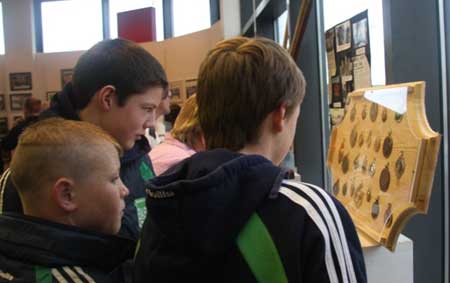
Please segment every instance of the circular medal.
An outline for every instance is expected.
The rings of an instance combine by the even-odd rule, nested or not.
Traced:
[[[355,192],[355,186],[353,182],[351,185],[350,192],[350,196],[353,197]]]
[[[388,169],[389,164],[387,164],[385,168],[381,172],[379,181],[380,189],[384,192],[386,192],[388,190],[390,183],[390,176],[389,167]]]
[[[346,196],[347,190],[347,183],[344,183],[343,187],[342,188],[342,192],[343,196]]]
[[[400,155],[397,160],[395,164],[395,172],[397,179],[400,179],[402,176],[404,174],[406,165],[404,157],[403,152],[401,152]]]
[[[360,155],[358,154],[355,158],[353,162],[354,171],[357,171],[360,167],[360,163],[359,161]]]
[[[386,122],[387,118],[388,115],[387,110],[385,107],[382,112],[382,117],[381,115],[382,121],[382,122]]]
[[[374,103],[371,104],[370,113],[370,118],[372,122],[375,122],[378,114],[378,104]]]
[[[356,190],[355,195],[353,199],[355,203],[355,205],[358,209],[362,204],[362,203],[364,196],[364,192],[362,190],[362,183]]]
[[[333,192],[335,196],[338,195],[340,189],[339,186],[339,180],[337,180],[333,186]]]
[[[393,147],[393,140],[391,136],[391,134],[389,134],[389,136],[384,139],[383,146],[383,154],[385,158],[389,158],[390,154],[391,155]]]
[[[351,147],[354,147],[356,143],[358,135],[356,129],[357,128],[353,128],[350,136],[350,143]]]
[[[367,158],[365,155],[361,158],[362,162],[361,167],[362,168],[362,172],[365,173],[366,173],[367,169],[367,165],[368,161],[367,162]]]
[[[379,199],[378,197],[374,203],[373,203],[371,211],[371,215],[373,219],[376,219],[378,217],[380,208],[379,203]]]

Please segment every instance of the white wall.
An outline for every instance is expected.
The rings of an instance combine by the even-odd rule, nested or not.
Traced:
[[[0,56],[0,93],[5,94],[6,111],[0,111],[0,117],[9,117],[10,127],[12,123],[12,117],[23,113],[17,111],[13,112],[9,110],[9,95],[17,92],[11,92],[9,88],[9,73],[16,72],[32,72],[32,79],[33,87],[31,91],[20,91],[24,92],[30,92],[36,97],[46,100],[47,92],[61,90],[60,70],[73,68],[83,51],[52,53],[36,53],[34,40],[33,0],[3,0],[4,27],[5,33],[5,55]],[[158,59],[166,71],[169,81],[182,80],[196,78],[199,66],[206,54],[216,43],[224,38],[223,21],[219,21],[210,28],[190,34],[159,42],[151,42],[140,44]]]

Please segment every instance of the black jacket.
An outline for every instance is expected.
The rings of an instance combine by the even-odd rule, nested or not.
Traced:
[[[0,282],[25,282],[29,283],[54,282],[66,282],[56,277],[62,276],[68,283],[91,282],[103,283],[110,282],[130,282],[129,268],[125,261],[132,256],[134,249],[134,242],[128,239],[108,235],[104,235],[70,226],[59,224],[23,215],[7,213],[0,216]]]
[[[120,176],[123,182],[128,188],[130,192],[125,201],[126,205],[119,234],[132,239],[137,240],[139,236],[139,232],[146,215],[145,200],[145,183],[154,176],[153,169],[148,154],[150,150],[150,146],[146,138],[142,137],[131,150],[125,152],[121,159],[121,163]],[[74,101],[71,84],[69,83],[64,87],[63,91],[53,97],[50,108],[41,114],[40,119],[55,117],[60,117],[73,120],[81,120],[73,107]],[[0,212],[22,212],[22,206],[14,185],[9,177],[9,171],[7,169],[0,180]]]
[[[260,155],[242,155],[225,150],[218,150],[198,153],[150,181],[147,193],[147,205],[148,215],[142,230],[140,247],[135,262],[135,283],[154,282],[158,283],[188,281],[199,282],[256,282],[256,274],[249,268],[249,264],[237,242],[250,217],[256,214],[265,226],[279,256],[287,281],[299,283],[310,282],[367,282],[361,247],[353,224],[345,209],[338,201],[321,189],[311,185],[284,179],[285,172]],[[261,251],[268,251],[267,246],[251,246],[252,242],[257,243],[262,234],[250,239],[250,250],[257,254]],[[265,258],[261,252],[262,261],[270,272],[274,265],[270,257]]]
[[[2,139],[1,148],[4,150],[10,151],[15,149],[17,145],[19,137],[24,130],[24,129],[38,120],[38,116],[30,116],[25,119],[25,120],[20,122],[14,127],[10,130],[7,136],[6,136]]]

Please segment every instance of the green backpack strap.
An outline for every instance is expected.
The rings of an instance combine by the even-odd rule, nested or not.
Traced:
[[[237,243],[239,249],[242,255],[249,266],[258,283],[287,283],[288,281],[284,268],[277,250],[268,230],[256,212],[251,217],[238,236]]]

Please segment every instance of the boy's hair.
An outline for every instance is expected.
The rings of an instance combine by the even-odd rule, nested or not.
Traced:
[[[260,126],[267,115],[283,104],[287,107],[286,115],[290,115],[293,109],[299,105],[304,97],[306,83],[302,73],[287,51],[271,40],[262,38],[250,38],[238,37],[220,42],[210,51],[201,65],[198,78],[197,100],[199,109],[199,118],[208,149],[219,148],[225,148],[235,151],[240,150],[247,144],[256,142],[260,134]]]
[[[193,148],[196,141],[201,136],[202,132],[198,118],[198,107],[196,99],[196,95],[191,95],[185,102],[182,107],[178,116],[175,121],[173,128],[170,133],[175,138],[184,143],[190,147]]]
[[[96,92],[106,85],[111,85],[115,87],[118,98],[119,105],[123,106],[130,95],[143,93],[152,87],[162,87],[167,94],[168,83],[164,69],[158,61],[148,52],[143,48],[136,44],[130,41],[122,39],[115,39],[102,41],[98,43],[84,53],[79,59],[75,67],[72,81],[73,91],[75,95],[74,103],[76,110],[80,110],[86,107]]]
[[[75,180],[80,180],[95,171],[99,157],[99,148],[103,148],[109,144],[114,147],[117,151],[118,156],[122,153],[122,149],[115,139],[101,129],[91,123],[71,120],[66,120],[59,118],[50,118],[38,122],[28,127],[21,135],[11,163],[11,174],[12,180],[20,195],[24,193],[36,192],[54,183],[58,178],[65,177]]]

